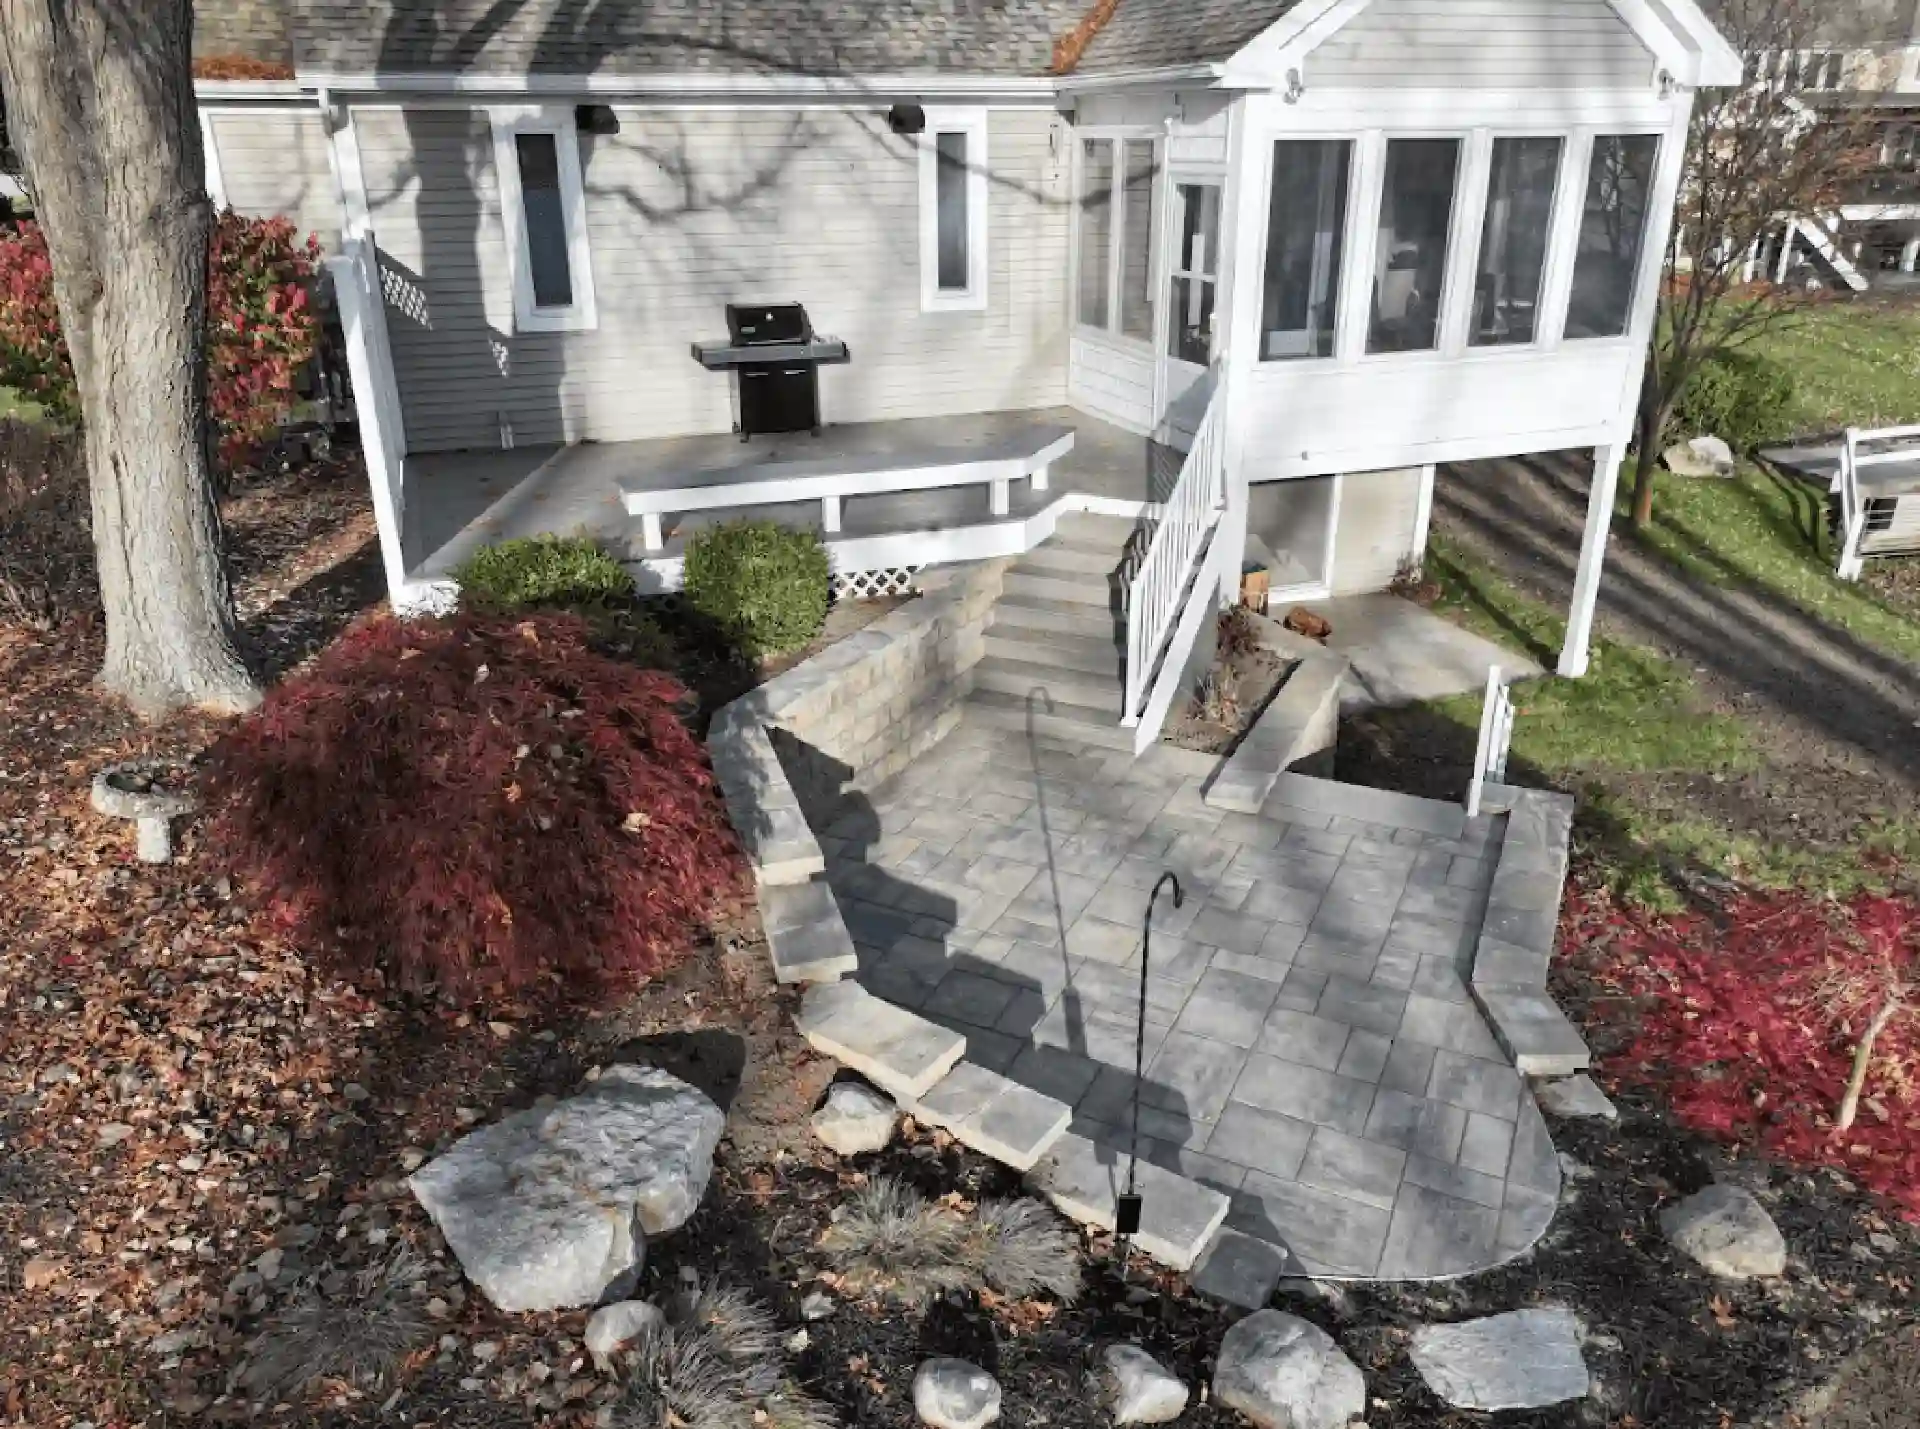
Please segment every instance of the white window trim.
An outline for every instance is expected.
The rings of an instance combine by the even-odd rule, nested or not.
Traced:
[[[513,290],[515,332],[560,332],[593,331],[598,323],[575,110],[572,106],[514,106],[489,109],[501,210]],[[538,307],[535,303],[515,138],[522,133],[548,133],[555,138],[573,301],[565,307]]]
[[[918,136],[920,297],[922,312],[980,311],[988,307],[989,182],[988,113],[984,107],[926,108],[924,131]],[[963,133],[967,139],[968,284],[963,290],[943,289],[939,286],[938,243],[938,187],[936,134]]]

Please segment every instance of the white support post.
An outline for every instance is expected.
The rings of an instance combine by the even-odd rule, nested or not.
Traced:
[[[1429,536],[1437,467],[1433,464],[1427,464],[1421,468],[1414,524],[1408,558],[1415,566],[1423,565]]]
[[[1002,517],[1010,514],[1010,478],[999,478],[990,482],[990,511],[993,516]]]
[[[204,106],[197,111],[204,156],[204,186],[216,213],[228,207],[217,136],[210,112]]]
[[[1050,474],[1050,464],[1042,464],[1033,471],[1030,478],[1030,489],[1034,492],[1044,492],[1049,488]]]
[[[1577,678],[1587,673],[1593,620],[1598,596],[1624,445],[1614,444],[1596,448],[1588,511],[1565,637],[1557,668],[1562,677]]]
[[[839,495],[828,495],[821,498],[823,530],[829,534],[839,534],[842,528],[842,501]]]
[[[641,515],[643,548],[650,554],[657,554],[663,549],[663,543],[660,513],[648,512]]]
[[[1774,278],[1775,286],[1782,286],[1786,282],[1790,266],[1794,239],[1799,222],[1794,219],[1789,219],[1782,234]]]
[[[1760,262],[1761,252],[1761,242],[1757,237],[1747,251],[1742,277],[1742,284],[1751,284],[1756,278]]]
[[[1908,240],[1903,246],[1900,259],[1900,271],[1905,274],[1913,274],[1920,265],[1920,237]]]

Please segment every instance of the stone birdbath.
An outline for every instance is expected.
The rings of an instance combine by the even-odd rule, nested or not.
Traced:
[[[162,864],[170,861],[172,850],[170,821],[197,808],[197,798],[183,789],[171,787],[164,781],[178,773],[164,765],[143,761],[132,761],[111,765],[97,773],[92,784],[91,801],[93,808],[103,815],[135,821],[137,836],[137,856],[143,863]]]

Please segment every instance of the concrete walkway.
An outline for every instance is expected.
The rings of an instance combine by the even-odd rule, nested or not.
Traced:
[[[1281,620],[1295,603],[1327,619],[1332,628],[1324,646],[1352,662],[1350,684],[1342,703],[1345,709],[1404,704],[1484,690],[1489,665],[1498,664],[1510,678],[1534,678],[1546,673],[1537,663],[1430,612],[1414,602],[1389,594],[1369,594],[1278,604],[1271,614]]]
[[[1492,873],[1494,820],[1466,820],[1455,806],[1287,775],[1259,815],[1222,814],[1199,797],[1212,759],[1158,745],[1141,759],[968,722],[874,799],[846,807],[822,833],[830,881],[860,953],[860,981],[874,993],[965,1033],[969,1058],[1072,1105],[1075,1129],[1122,1161],[1137,1095],[1142,1158],[1222,1189],[1233,1199],[1229,1226],[1285,1249],[1289,1271],[1330,1277],[1412,1279],[1462,1274],[1511,1259],[1545,1230],[1560,1186],[1558,1165],[1539,1110],[1472,1004],[1465,983]],[[1161,896],[1148,971],[1144,1080],[1134,1078],[1142,925],[1150,886],[1171,868],[1187,891],[1182,908]]]

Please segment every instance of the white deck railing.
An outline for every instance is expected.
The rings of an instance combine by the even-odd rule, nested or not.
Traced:
[[[1216,386],[1171,493],[1159,511],[1149,546],[1130,584],[1127,599],[1126,695],[1122,723],[1130,727],[1138,725],[1152,680],[1181,615],[1185,595],[1223,509],[1226,494],[1224,392]]]
[[[1920,425],[1874,429],[1847,428],[1842,435],[1838,468],[1833,488],[1839,499],[1837,574],[1842,580],[1856,581],[1862,573],[1864,561],[1862,550],[1868,516],[1868,499],[1860,485],[1860,468],[1897,462],[1914,462],[1919,455],[1912,446],[1890,450],[1861,452],[1862,445],[1889,442],[1913,442],[1920,439]]]
[[[405,437],[396,377],[389,343],[377,248],[373,234],[343,237],[336,254],[327,260],[341,320],[360,443],[368,475],[390,594],[397,609],[410,604],[403,555]]]
[[[1465,803],[1465,812],[1471,818],[1479,813],[1486,786],[1491,783],[1504,783],[1514,719],[1509,684],[1503,679],[1500,666],[1490,666],[1484,697],[1472,778]]]

